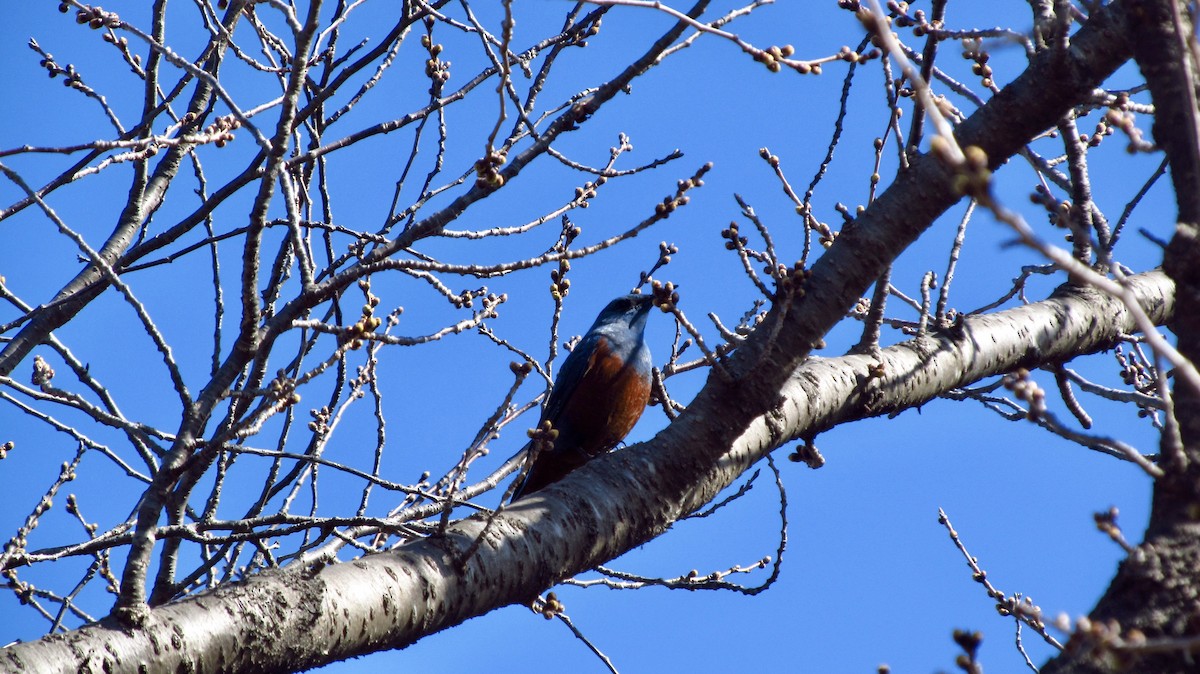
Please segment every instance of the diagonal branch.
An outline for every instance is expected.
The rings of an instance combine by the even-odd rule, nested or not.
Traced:
[[[1022,366],[1031,367],[1106,347],[1136,325],[1120,301],[1089,289],[1067,289],[1044,301],[997,313],[968,317],[956,334],[915,340],[881,350],[884,376],[872,380],[864,375],[877,361],[875,356],[855,355],[808,361],[789,374],[778,413],[758,417],[716,464],[695,459],[706,439],[722,433],[723,417],[691,415],[651,441],[596,459],[558,483],[491,518],[486,513],[454,524],[443,537],[426,539],[349,563],[302,565],[263,574],[151,610],[143,629],[126,631],[110,619],[66,634],[4,649],[8,664],[37,672],[39,665],[65,663],[116,672],[152,656],[164,670],[186,666],[205,671],[217,668],[242,671],[294,671],[380,650],[397,648],[502,606],[531,601],[549,584],[607,561],[665,531],[678,514],[703,503],[693,496],[729,483],[765,453],[793,438],[866,417],[921,406],[945,391]],[[1128,279],[1146,312],[1158,323],[1171,319],[1174,286],[1162,272],[1151,272]],[[482,534],[482,543],[464,563],[460,561]]]

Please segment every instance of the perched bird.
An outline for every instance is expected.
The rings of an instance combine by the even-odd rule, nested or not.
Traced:
[[[592,458],[613,448],[628,434],[642,414],[649,400],[652,360],[644,339],[644,331],[649,311],[653,305],[652,296],[632,294],[614,300],[605,307],[589,330],[563,362],[539,422],[539,428],[544,428],[547,421],[556,433],[550,444],[543,444],[525,478],[512,497],[513,501],[557,481]],[[534,451],[533,441],[526,450]]]

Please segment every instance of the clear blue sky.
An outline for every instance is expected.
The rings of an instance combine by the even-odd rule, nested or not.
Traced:
[[[872,672],[885,662],[896,672],[953,671],[955,627],[984,632],[983,663],[991,674],[1028,671],[1013,647],[1013,621],[999,616],[936,520],[943,507],[996,586],[1031,596],[1049,615],[1086,613],[1104,589],[1123,553],[1093,526],[1092,513],[1117,506],[1127,535],[1136,542],[1148,516],[1150,481],[1136,467],[1067,443],[1024,423],[1008,422],[977,404],[937,401],[891,420],[871,420],[834,429],[816,439],[828,465],[816,472],[777,455],[788,493],[788,545],[780,580],[764,594],[555,587],[576,625],[625,672],[730,671]],[[733,193],[741,194],[769,224],[784,258],[798,256],[800,224],[758,148],[777,153],[797,191],[806,187],[828,147],[846,66],[829,63],[820,77],[768,72],[727,41],[705,38],[654,70],[557,147],[579,162],[601,166],[622,131],[636,146],[620,169],[683,150],[685,157],[660,169],[607,184],[590,208],[571,213],[584,242],[599,241],[649,216],[655,204],[706,161],[715,165],[687,208],[627,244],[575,264],[562,338],[583,332],[606,300],[629,290],[666,240],[681,251],[656,277],[682,284],[682,308],[715,339],[703,316],[712,310],[732,325],[756,295],[718,233],[740,215]],[[26,43],[32,36],[62,64],[71,63],[130,120],[136,119],[142,89],[106,44],[44,0],[11,6],[0,29],[0,151],[23,145],[60,145],[114,136],[98,105],[46,76]],[[381,372],[390,435],[384,475],[398,481],[450,467],[504,394],[510,357],[471,332],[425,347],[385,351]],[[325,671],[604,671],[598,660],[561,624],[510,606],[397,651],[330,666]],[[752,564],[778,547],[778,497],[766,470],[751,494],[712,518],[680,523],[673,531],[610,564],[613,568],[667,577]],[[173,429],[178,425],[178,401],[133,312],[111,292],[58,334],[112,391],[128,416]],[[170,339],[192,386],[202,383],[211,349],[211,287],[203,257],[129,275],[127,280]],[[0,539],[13,535],[76,444],[0,399],[0,439],[18,446],[0,465]],[[813,201],[817,217],[838,227],[837,202],[853,208],[867,200],[872,140],[884,131],[882,75],[875,61],[855,80],[844,140]],[[79,267],[73,245],[31,209],[0,223],[0,271],[13,293],[34,305],[48,301]],[[412,138],[408,128],[331,158],[335,219],[357,229],[374,229],[387,213],[394,183]],[[586,49],[568,53],[541,99],[542,110],[613,75],[671,22],[656,12],[618,7]],[[759,46],[794,44],[799,58],[818,58],[861,40],[861,27],[832,0],[767,5],[732,25],[741,37]],[[1005,245],[1012,234],[984,214],[973,221],[951,297],[952,307],[970,311],[1002,295],[1024,265],[1042,263],[1034,252]],[[566,201],[582,178],[545,159],[451,226],[462,230],[522,224]],[[486,281],[490,289],[511,296],[492,328],[541,358],[547,353],[547,268]],[[111,230],[128,189],[129,170],[120,166],[54,194],[49,203],[96,248]],[[89,519],[111,527],[134,508],[139,490],[102,458],[89,454],[71,490]],[[409,112],[426,97],[414,38],[401,52],[398,68],[355,110],[342,133]],[[1097,202],[1113,220],[1159,162],[1157,157],[1129,157],[1115,138],[1091,156]],[[419,335],[457,318],[418,281],[379,276],[374,287],[385,309],[406,307],[397,334]],[[468,169],[496,117],[489,83],[474,103],[450,109],[446,177]],[[452,263],[530,258],[554,242],[557,224],[527,238],[479,243],[424,241],[418,248]],[[956,207],[898,262],[891,282],[913,297],[926,269],[942,274],[961,207]],[[1160,184],[1131,220],[1119,258],[1138,272],[1157,264],[1157,250],[1135,233],[1139,226],[1167,238],[1174,213],[1169,190]],[[950,3],[952,28],[1029,27],[1027,2]],[[1131,411],[1088,401],[1098,432],[1155,452],[1157,435]],[[329,451],[343,460],[368,467],[375,434],[368,406],[349,413]],[[1050,237],[1043,214],[1027,202],[1037,178],[1016,159],[997,174],[1002,197]],[[515,47],[523,48],[559,24],[566,2],[517,2]],[[48,623],[10,594],[0,594],[0,643],[39,636]],[[454,87],[476,72],[481,62],[477,41],[441,29]],[[31,548],[61,544],[81,536],[59,500],[31,540]],[[39,186],[69,164],[63,156],[17,155],[0,160]],[[232,175],[253,145],[244,132],[230,148],[203,154],[212,185]],[[228,82],[249,107],[278,95],[268,79],[243,67]],[[192,3],[173,3],[168,35],[182,55],[194,56]],[[62,594],[78,579],[79,563],[63,562],[21,576]],[[364,5],[346,33],[379,35],[391,13],[387,2]],[[160,232],[194,207],[195,198],[179,185],[151,228]],[[479,477],[522,446],[528,419],[496,441]],[[992,45],[998,84],[1015,77],[1024,59],[1017,47]],[[657,362],[664,362],[675,328],[657,312],[648,331]],[[1120,383],[1111,354],[1072,364],[1112,386]],[[858,339],[858,324],[848,321],[831,334],[822,356],[838,356]],[[938,62],[977,87],[955,42],[945,44]],[[217,212],[218,232],[244,225],[246,197]],[[628,440],[646,440],[666,424],[660,410],[650,409]],[[149,3],[115,2],[104,6],[144,27]],[[224,246],[228,300],[235,300],[237,243]],[[672,382],[672,395],[686,402],[703,381],[685,377]],[[351,513],[358,496],[351,492],[344,507],[327,491],[324,514]],[[1028,629],[1022,637],[1036,663],[1050,650]],[[0,209],[20,198],[18,187],[0,180]],[[496,3],[477,3],[480,20],[497,29]],[[1043,299],[1057,279],[1033,283],[1029,299]],[[895,152],[888,152],[881,172],[885,186],[894,170]],[[111,601],[97,592],[90,609],[102,616]],[[385,512],[393,495],[378,492],[372,505]],[[480,286],[479,280],[450,279],[455,290]],[[28,383],[32,357],[13,377]],[[118,447],[120,436],[100,430],[97,437]],[[1042,152],[1055,155],[1062,146],[1043,140]],[[18,316],[4,303],[0,324]],[[895,302],[892,315],[914,318]],[[56,384],[71,383],[61,366]],[[527,384],[522,401],[540,392]],[[255,446],[272,446],[269,432]],[[1095,115],[1079,126],[1090,133]]]

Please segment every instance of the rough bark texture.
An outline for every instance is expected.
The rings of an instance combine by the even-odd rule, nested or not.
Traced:
[[[1142,544],[1123,562],[1110,586],[1089,617],[1093,625],[1079,626],[1062,655],[1046,665],[1043,673],[1092,673],[1126,671],[1181,674],[1198,671],[1200,656],[1200,467],[1200,393],[1176,377],[1173,390],[1178,433],[1164,432],[1161,465],[1167,473],[1155,483],[1151,518]],[[1164,269],[1177,283],[1177,310],[1171,326],[1177,336],[1179,351],[1194,363],[1200,362],[1200,243],[1197,239],[1200,211],[1200,112],[1197,108],[1197,75],[1194,32],[1186,3],[1173,0],[1137,0],[1129,3],[1129,32],[1134,56],[1149,85],[1156,110],[1154,138],[1168,156],[1180,218],[1164,258]]]

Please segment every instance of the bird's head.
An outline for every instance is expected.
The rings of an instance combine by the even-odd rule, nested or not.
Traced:
[[[653,299],[652,295],[630,294],[611,301],[602,311],[596,320],[593,329],[604,326],[623,326],[639,333],[644,329],[649,311],[653,305]]]

